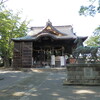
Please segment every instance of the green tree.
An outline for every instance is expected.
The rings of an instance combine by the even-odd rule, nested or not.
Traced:
[[[90,37],[89,38],[85,43],[89,46],[100,46],[100,26],[98,27],[94,30],[94,31],[92,36]]]
[[[83,4],[80,8],[79,14],[82,15],[86,16],[90,16],[94,17],[96,14],[100,13],[100,0],[89,0],[90,4],[87,6],[83,6]],[[87,45],[92,46],[98,46],[100,43],[100,26],[99,26],[94,30],[93,34],[94,35],[90,37],[86,42]],[[96,5],[96,3],[97,3],[97,4]]]
[[[14,11],[8,10],[3,10],[5,11],[1,11],[0,14],[0,37],[1,35],[0,44],[0,54],[3,58],[5,67],[6,66],[9,66],[10,65],[10,61],[8,61],[12,58],[13,52],[13,41],[12,43],[11,38],[21,37],[26,35],[28,29],[27,25],[28,26],[29,21],[24,20],[23,22],[21,19],[20,14],[18,11],[15,15],[13,12]]]
[[[7,0],[0,0],[0,11],[5,8],[4,7],[5,2],[9,1]]]
[[[0,0],[0,5],[1,5],[8,1],[9,0]]]
[[[90,37],[85,43],[89,46],[99,46],[100,44],[100,36],[96,35],[94,35]]]
[[[80,9],[79,14],[82,15],[89,16],[87,15],[94,16],[96,15],[94,14],[100,13],[100,0],[87,0],[91,3],[90,4],[86,6],[82,5]]]

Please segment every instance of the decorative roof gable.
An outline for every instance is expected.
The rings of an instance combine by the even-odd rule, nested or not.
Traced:
[[[66,35],[62,33],[53,26],[52,27],[52,23],[50,21],[49,19],[48,22],[47,22],[45,27],[38,33],[34,36],[38,36],[38,35],[47,33],[58,36],[62,36]]]

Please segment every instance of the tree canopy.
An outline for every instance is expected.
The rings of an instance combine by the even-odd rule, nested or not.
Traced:
[[[98,26],[94,31],[92,36],[90,37],[89,38],[85,43],[89,46],[99,46],[100,44],[100,26]]]
[[[85,43],[89,46],[99,46],[100,44],[100,36],[95,35],[94,37],[94,35],[90,37]]]
[[[87,5],[82,5],[79,12],[80,15],[86,15],[84,16],[90,15],[91,16],[95,16],[95,14],[100,13],[100,0],[87,0],[90,2],[89,5],[85,6]]]
[[[20,12],[18,12],[14,13],[12,10],[8,10],[4,8],[5,9],[0,9],[0,54],[4,61],[5,65],[5,66],[9,66],[9,59],[11,59],[13,54],[13,41],[12,43],[11,38],[21,37],[26,35],[28,28],[29,21],[25,20],[22,20],[20,16]],[[5,1],[6,1],[8,0],[3,1],[5,0],[1,0],[0,5],[1,7]]]
[[[87,5],[82,5],[80,8],[79,14],[82,15],[86,16],[90,16],[94,17],[95,15],[100,13],[100,0],[89,0],[90,4],[86,6]],[[100,24],[94,31],[92,36],[86,41],[86,44],[90,46],[96,46],[100,45]]]

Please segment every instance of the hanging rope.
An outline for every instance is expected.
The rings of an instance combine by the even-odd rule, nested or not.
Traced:
[[[49,50],[44,50],[40,49],[42,50],[33,49],[33,51],[38,51],[36,52],[45,51],[43,52],[48,51],[52,51],[48,49]],[[61,48],[59,49],[53,49],[55,50],[59,50],[59,51],[63,49]]]

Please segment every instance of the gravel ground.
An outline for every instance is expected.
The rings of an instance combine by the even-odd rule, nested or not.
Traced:
[[[26,78],[30,76],[32,73],[31,72],[27,72],[26,74],[26,72],[16,71],[0,71],[0,89],[6,88],[11,86]]]
[[[27,72],[11,71],[5,72],[2,71],[1,70],[0,75],[4,77],[4,79],[2,80],[0,80],[0,87],[1,85],[0,94],[0,100],[100,100],[100,86],[63,86],[63,81],[66,77],[66,71],[55,71],[47,70],[43,71],[37,70],[33,70],[35,71]]]

